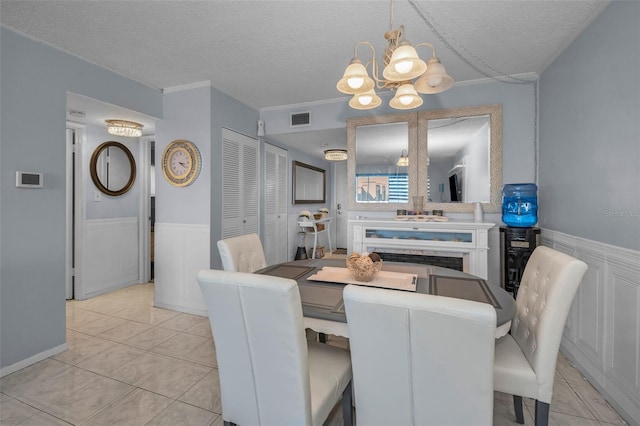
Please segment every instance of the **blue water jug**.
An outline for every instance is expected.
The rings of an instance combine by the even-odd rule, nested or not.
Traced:
[[[538,206],[537,201],[537,186],[532,183],[517,183],[515,184],[507,184],[503,186],[502,207],[502,221],[507,225],[513,227],[530,227],[536,224],[538,220],[537,215]]]

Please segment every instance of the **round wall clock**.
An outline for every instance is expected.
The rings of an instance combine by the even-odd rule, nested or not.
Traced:
[[[182,187],[192,184],[198,176],[202,165],[200,153],[196,145],[189,141],[183,140],[173,140],[165,149],[163,153],[161,166],[163,174],[169,183],[175,186]]]

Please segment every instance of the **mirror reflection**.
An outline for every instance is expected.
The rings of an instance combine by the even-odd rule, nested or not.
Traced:
[[[490,121],[488,115],[477,116],[450,118],[429,120],[427,133],[428,149],[428,177],[427,198],[428,202],[446,203],[451,202],[473,202],[490,203]]]
[[[350,118],[347,122],[347,144],[348,152],[347,167],[349,203],[349,210],[395,211],[397,209],[410,209],[411,195],[416,195],[418,188],[418,173],[421,167],[417,160],[411,161],[411,157],[417,156],[417,113],[398,114]]]
[[[418,113],[419,143],[420,148],[419,159],[428,165],[425,175],[425,180],[420,180],[421,185],[419,193],[427,199],[427,210],[439,209],[450,212],[471,212],[475,202],[482,203],[482,209],[486,212],[499,212],[501,204],[502,166],[502,105],[496,104],[437,110],[422,111]]]
[[[403,159],[408,159],[408,122],[358,126],[356,130],[356,180],[355,195],[357,203],[407,203],[409,194],[408,163]]]
[[[298,161],[293,161],[293,171],[292,175],[293,181],[293,204],[305,204],[326,203],[326,185],[325,170],[320,168],[309,165]]]
[[[105,194],[115,196],[124,194],[132,187],[136,176],[136,165],[132,154],[128,148],[119,142],[111,141],[100,144],[93,153],[90,162],[90,170],[92,179],[97,188]]]
[[[499,212],[501,203],[502,169],[502,105],[497,104],[435,110],[428,110],[410,113],[352,118],[347,121],[347,141],[348,147],[347,174],[349,182],[349,210],[364,210],[393,211],[397,209],[412,210],[412,196],[421,196],[426,200],[425,211],[442,210],[446,212],[473,212],[474,203],[481,202],[484,212]]]

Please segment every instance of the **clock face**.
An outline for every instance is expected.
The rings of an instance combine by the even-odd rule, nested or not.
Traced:
[[[183,149],[178,149],[173,152],[170,158],[170,166],[171,170],[175,176],[181,177],[186,175],[189,171],[191,167],[191,161],[189,155],[187,151]]]
[[[198,177],[201,166],[201,158],[198,148],[191,142],[184,140],[175,140],[165,148],[162,159],[162,170],[164,175],[168,182],[175,186],[188,186]]]

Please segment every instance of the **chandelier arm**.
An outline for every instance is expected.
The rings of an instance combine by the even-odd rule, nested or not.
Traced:
[[[369,47],[371,49],[372,53],[372,57],[375,58],[375,50],[372,44],[366,41],[360,41],[355,45],[354,52],[354,57],[358,58],[358,49],[361,45],[365,45]]]
[[[378,69],[378,62],[377,62],[375,49],[372,44],[366,41],[361,41],[356,44],[354,51],[354,56],[358,58],[357,52],[358,48],[362,45],[368,46],[370,48],[372,55],[371,60],[367,61],[365,65],[365,68],[371,64],[371,70],[373,79],[376,85],[376,89],[384,89],[386,81],[379,78]]]
[[[435,51],[435,47],[431,44],[426,42],[424,42],[416,45],[415,48],[417,51],[417,48],[423,46],[427,46],[431,48],[432,52],[432,57],[436,57]]]

